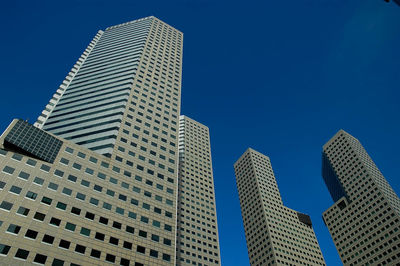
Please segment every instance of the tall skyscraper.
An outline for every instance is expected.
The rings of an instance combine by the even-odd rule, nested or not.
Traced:
[[[14,120],[0,138],[0,265],[27,265],[33,263],[56,265],[99,265],[107,263],[126,265],[174,265],[176,256],[176,226],[178,171],[178,145],[182,60],[182,33],[154,17],[149,17],[107,28],[104,32],[99,31],[52,98],[33,127],[23,120]],[[207,207],[216,207],[209,202]],[[209,258],[216,260],[213,253]]]
[[[358,140],[343,130],[341,130],[323,146],[322,159],[322,176],[335,203],[323,213],[323,219],[328,228],[342,261],[344,265],[396,265],[400,260],[400,200]]]
[[[252,266],[281,265],[325,265],[324,259],[312,227],[311,219],[308,215],[295,211],[283,205],[281,197],[272,168],[269,157],[249,148],[238,160],[234,165],[235,173],[245,232],[250,263]]]
[[[200,266],[209,265],[221,265],[220,258],[218,235],[216,209],[212,166],[210,142],[209,131],[207,127],[185,116],[180,116],[179,131],[179,174],[178,197],[177,228],[177,265],[196,265]]]

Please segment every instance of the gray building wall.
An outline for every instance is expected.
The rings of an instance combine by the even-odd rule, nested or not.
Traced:
[[[331,169],[330,173],[323,171],[323,177],[334,200],[335,204],[323,213],[323,219],[328,228],[342,261],[344,265],[394,265],[400,261],[400,213],[399,209],[400,200],[358,140],[343,130],[341,130],[323,146],[323,169]],[[330,182],[333,178],[336,182]],[[336,193],[339,189],[341,193]]]

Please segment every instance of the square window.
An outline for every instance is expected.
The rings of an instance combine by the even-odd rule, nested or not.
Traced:
[[[94,198],[90,198],[90,203],[94,205],[98,206],[99,202],[99,200]]]
[[[84,254],[86,249],[86,247],[78,244],[76,244],[75,251],[79,253]]]
[[[67,204],[60,202],[58,202],[56,206],[56,208],[63,210],[66,210]]]
[[[111,210],[112,206],[112,205],[106,202],[103,202],[103,207],[104,209]]]
[[[26,198],[28,198],[34,200],[36,199],[38,194],[31,191],[28,191],[26,194]]]
[[[89,187],[90,183],[90,182],[86,180],[82,180],[81,183],[82,186]]]
[[[47,259],[47,256],[40,254],[36,254],[35,259],[32,261],[40,264],[45,264]]]
[[[94,238],[99,240],[104,241],[105,237],[106,236],[102,233],[96,232],[95,236],[96,237]]]
[[[164,253],[162,257],[164,259],[162,260],[169,261],[171,260],[171,256],[167,254]]]
[[[64,187],[62,191],[62,193],[68,195],[69,197],[72,193],[72,190],[68,188]]]
[[[86,197],[87,196],[83,194],[78,192],[76,195],[76,198],[80,200],[84,201]]]
[[[127,196],[123,195],[124,194],[119,194],[119,198],[118,196],[119,200],[126,201],[127,200]]]
[[[110,254],[106,254],[106,261],[114,263],[116,258],[115,256]]]
[[[7,255],[11,247],[7,245],[1,244],[0,245],[0,254],[5,255]]]
[[[51,266],[64,266],[64,261],[60,260],[61,259],[56,259],[56,257],[53,261]]]
[[[159,236],[157,235],[152,234],[151,239],[154,241],[159,242]]]
[[[61,178],[62,176],[63,178],[64,172],[62,171],[57,169],[54,171],[54,175],[55,175]]]
[[[163,243],[168,246],[171,246],[171,240],[169,239],[164,238],[164,239]]]
[[[129,211],[128,213],[128,217],[133,218],[131,219],[136,219],[137,215],[136,213]]]
[[[112,226],[115,228],[120,229],[122,228],[122,224],[118,222],[114,221]]]
[[[115,193],[114,191],[107,189],[107,190],[106,194],[112,197],[114,197]]]
[[[122,258],[121,257],[120,264],[122,266],[129,266],[130,265],[130,261],[128,259]]]
[[[42,242],[49,244],[53,244],[55,237],[45,234],[43,237]]]
[[[103,217],[99,217],[99,222],[103,224],[107,225],[109,220],[108,219]]]
[[[132,249],[132,243],[125,241],[124,242],[123,247],[130,250]]]
[[[80,233],[81,234],[87,236],[89,236],[91,231],[90,229],[82,227]]]
[[[75,214],[76,215],[80,215],[81,211],[81,209],[74,207],[71,208],[71,213]]]
[[[30,175],[28,173],[21,171],[18,176],[20,178],[26,180],[28,180]]]
[[[116,213],[123,215],[124,215],[124,209],[119,207],[116,207]]]
[[[65,226],[65,229],[72,231],[75,231],[76,227],[76,225],[71,223],[67,222]]]
[[[129,189],[129,184],[124,182],[121,182],[121,186],[126,189]]]
[[[15,255],[15,257],[21,259],[26,260],[29,254],[29,251],[27,250],[22,249],[18,249]]]
[[[38,212],[36,212],[33,218],[37,220],[42,221],[45,219],[45,214]]]
[[[88,212],[86,212],[85,218],[92,220],[94,220],[95,216],[95,214]]]
[[[72,242],[61,239],[59,245],[59,247],[67,249],[69,249],[71,243]]]
[[[140,230],[139,231],[139,236],[146,238],[147,238],[147,232]]]
[[[38,232],[30,229],[29,228],[25,234],[25,237],[33,239],[37,239],[36,238],[38,234]]]
[[[141,216],[141,221],[147,224],[149,220],[150,219],[144,216]]]
[[[44,196],[43,197],[41,201],[43,203],[47,205],[51,205],[52,201],[52,199]]]
[[[138,200],[132,198],[131,200],[131,204],[138,206]]]
[[[69,175],[68,178],[68,180],[72,182],[76,182],[77,181],[77,177],[73,175]]]
[[[44,164],[42,164],[40,168],[42,171],[43,169],[43,171],[48,173],[49,172],[51,168],[48,166]]]
[[[11,192],[18,195],[21,193],[22,189],[22,188],[16,186],[12,186],[10,189],[10,193]]]
[[[53,190],[57,191],[58,187],[58,184],[57,184],[50,182],[48,186],[48,188]]]
[[[22,227],[14,224],[10,224],[7,230],[7,232],[9,232],[14,234],[18,234],[21,228]]]
[[[114,245],[118,245],[119,239],[118,239],[114,237],[110,237],[109,242],[110,243]]]
[[[35,166],[37,163],[37,161],[30,159],[28,159],[26,163],[27,164],[31,166]]]
[[[55,226],[59,226],[61,222],[61,220],[57,218],[53,217],[52,217],[50,221],[50,224]]]
[[[90,156],[89,161],[93,163],[97,163],[98,161],[96,158],[92,157],[91,158]]]
[[[101,254],[102,253],[98,250],[94,249],[93,248],[90,255],[91,257],[100,258]]]
[[[153,257],[158,258],[158,251],[154,250],[151,249],[150,252],[150,256]]]
[[[134,228],[130,226],[127,225],[126,228],[126,232],[133,234],[134,234]]]
[[[44,180],[44,179],[37,177],[35,177],[34,182],[35,183],[41,186],[42,184],[43,186]]]
[[[26,208],[21,206],[17,211],[18,214],[25,216],[27,216],[30,210]]]
[[[145,252],[145,247],[138,245],[137,248],[137,252],[144,254]]]

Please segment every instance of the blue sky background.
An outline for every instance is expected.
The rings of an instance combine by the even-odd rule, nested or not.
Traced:
[[[237,266],[249,264],[233,168],[233,164],[249,146],[270,156],[284,204],[298,211],[310,214],[327,265],[340,265],[340,259],[320,215],[333,203],[321,177],[321,148],[324,143],[342,128],[359,139],[396,192],[400,194],[400,178],[398,170],[400,163],[400,91],[400,7],[393,3],[386,3],[382,0],[370,0],[224,1],[200,0],[163,1],[91,0],[49,1],[3,1],[0,7],[1,40],[0,45],[0,131],[4,130],[13,118],[18,117],[34,122],[70,69],[99,29],[147,16],[153,15],[184,32],[184,51],[182,105],[182,113],[208,126],[211,132],[212,148],[222,264]]]

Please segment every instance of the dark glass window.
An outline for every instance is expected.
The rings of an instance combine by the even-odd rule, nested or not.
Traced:
[[[100,258],[101,254],[102,253],[98,250],[92,249],[90,256],[97,258]]]
[[[38,212],[36,212],[33,218],[37,220],[43,221],[45,218],[45,214]]]
[[[118,245],[119,239],[118,239],[114,237],[110,237],[109,242],[110,243],[116,245]]]
[[[59,245],[59,247],[67,249],[69,249],[71,243],[72,242],[61,239]]]
[[[77,244],[75,248],[75,251],[79,253],[84,254],[86,249],[86,247],[81,245]]]
[[[132,243],[125,241],[124,242],[123,247],[130,250],[132,249]]]
[[[145,247],[138,245],[137,248],[137,252],[142,253],[144,254],[145,252]]]
[[[55,238],[52,236],[45,234],[43,237],[42,242],[50,244],[53,244]]]
[[[122,224],[118,222],[114,221],[112,226],[115,228],[120,229],[122,228]]]
[[[27,250],[22,249],[18,249],[15,255],[16,258],[18,258],[26,260],[29,254],[29,251]]]
[[[99,240],[104,241],[105,237],[106,236],[102,233],[96,232],[95,237],[95,238]]]
[[[103,224],[107,225],[109,220],[108,219],[103,217],[99,217],[99,222]]]
[[[74,207],[72,207],[71,212],[72,213],[78,215],[80,215],[81,211],[81,209]]]
[[[1,244],[0,245],[0,254],[5,255],[7,255],[11,247],[7,245]]]
[[[34,262],[41,264],[45,264],[47,259],[47,256],[40,254],[36,254],[35,259],[34,257]]]
[[[25,237],[33,239],[37,239],[36,238],[38,234],[38,232],[30,229],[29,228],[25,234]]]
[[[116,258],[115,256],[110,254],[106,254],[106,261],[114,263]]]
[[[53,217],[52,217],[50,221],[50,224],[57,226],[59,226],[61,222],[61,220],[57,218]]]

